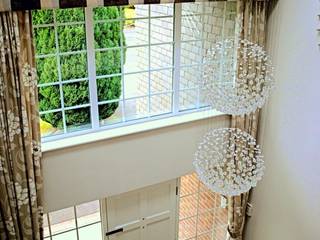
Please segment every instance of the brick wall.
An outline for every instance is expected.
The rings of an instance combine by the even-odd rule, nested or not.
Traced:
[[[205,2],[201,3],[186,3],[182,4],[181,35],[181,65],[201,64],[208,49],[216,42],[225,38],[233,37],[235,32],[235,25],[236,3],[232,2]],[[150,36],[151,43],[164,43],[173,41],[173,16],[168,18],[152,19],[150,25],[151,25]],[[159,68],[172,66],[173,62],[172,50],[174,46],[171,44],[151,46],[150,62],[151,68]],[[197,67],[183,69],[180,74],[180,89],[190,88],[190,86],[194,87],[198,87],[202,75],[201,68]],[[171,90],[168,86],[172,86],[172,71],[162,71],[161,73],[155,74],[151,74],[152,92],[160,92],[164,90]],[[162,16],[173,15],[173,4],[151,5],[151,16]],[[198,91],[186,91],[180,94],[179,103],[180,106],[188,106],[190,102],[194,102],[197,97]],[[172,103],[171,99],[163,94],[163,100],[151,105],[151,113],[160,108],[170,108]],[[148,33],[148,21],[139,21],[136,29],[142,39],[147,38],[146,33]],[[141,93],[145,93],[149,87],[147,79],[141,77],[138,88]],[[148,62],[144,58],[146,55],[142,53],[138,56],[140,69],[145,69]],[[147,7],[137,5],[135,10],[137,15],[147,16]],[[137,103],[137,111],[145,112],[147,105]]]
[[[227,232],[227,208],[221,208],[221,195],[212,192],[200,182],[195,173],[184,176],[181,177],[180,193],[179,216],[179,240],[189,239],[198,240],[225,240]]]

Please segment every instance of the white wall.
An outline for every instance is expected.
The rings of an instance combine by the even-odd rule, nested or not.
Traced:
[[[276,68],[276,74],[277,88],[269,102],[263,116],[261,139],[267,167],[265,177],[254,191],[252,200],[254,204],[254,216],[249,220],[246,233],[246,240],[285,240],[320,239],[320,106],[320,51],[317,45],[317,35],[316,31],[318,24],[317,14],[319,14],[320,2],[316,0],[280,0],[270,19],[269,24],[268,48],[273,57]]]
[[[122,193],[139,188],[173,179],[192,171],[192,162],[195,150],[200,139],[209,127],[225,127],[229,126],[230,120],[228,116],[215,117],[215,118],[197,121],[126,136],[63,149],[44,153],[43,161],[44,169],[45,210],[50,211],[109,196]]]

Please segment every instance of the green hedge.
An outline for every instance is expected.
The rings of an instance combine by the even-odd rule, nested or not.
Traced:
[[[59,51],[64,52],[77,51],[86,49],[86,36],[84,24],[66,26],[57,26]],[[120,30],[120,22],[113,22],[105,23],[98,23],[94,25],[95,48],[107,48],[116,47],[121,45],[121,38],[125,46],[124,35]],[[66,80],[84,78],[88,78],[87,67],[87,56],[85,52],[80,54],[66,55],[60,57],[61,80]],[[96,52],[95,58],[96,62],[96,72],[97,76],[106,75],[116,73],[121,73],[121,63],[120,50],[107,50],[109,51]],[[65,107],[80,105],[89,103],[89,91],[88,80],[74,83],[63,84],[62,89]],[[51,54],[56,52],[55,32],[53,27],[36,27],[34,30],[34,36],[37,55]],[[37,70],[39,78],[39,83],[58,82],[58,59],[54,57],[37,58]],[[121,76],[114,77],[97,80],[98,96],[99,101],[118,99],[121,94]],[[59,85],[54,86],[39,87],[39,101],[40,111],[56,109],[61,107],[60,92]],[[82,125],[90,122],[90,107],[79,109],[66,111],[66,120],[67,126],[71,126]],[[79,8],[71,9],[55,10],[55,18],[58,23],[84,21],[84,10]],[[102,20],[119,18],[123,14],[118,7],[104,7],[94,9],[94,20]],[[32,12],[32,16],[34,25],[53,23],[53,10],[40,10]],[[99,119],[105,119],[112,115],[118,106],[118,102],[99,106]],[[63,124],[61,113],[50,113],[41,116],[42,119],[50,123],[55,127],[61,128]]]

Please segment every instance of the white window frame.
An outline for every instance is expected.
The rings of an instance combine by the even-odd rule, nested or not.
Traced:
[[[178,116],[187,113],[193,113],[199,111],[210,110],[209,106],[200,106],[200,86],[190,88],[180,89],[180,71],[182,68],[195,67],[203,68],[203,62],[192,64],[182,65],[180,61],[181,51],[181,43],[201,42],[202,46],[204,39],[202,27],[201,32],[201,38],[189,40],[181,40],[182,3],[174,3],[173,22],[173,41],[162,43],[150,43],[150,35],[150,19],[166,18],[171,15],[161,16],[150,16],[150,4],[148,8],[149,13],[147,17],[131,18],[128,20],[136,20],[149,19],[149,40],[148,44],[131,46],[134,47],[149,47],[149,68],[145,71],[130,72],[129,74],[140,73],[144,73],[148,72],[149,80],[149,89],[147,95],[129,98],[125,98],[106,101],[98,103],[97,88],[97,79],[102,78],[107,76],[96,76],[95,55],[96,50],[94,47],[94,23],[100,21],[94,21],[93,16],[93,8],[90,7],[84,8],[85,21],[81,22],[63,23],[57,23],[54,12],[54,24],[44,24],[35,26],[35,28],[40,27],[54,27],[55,35],[56,53],[52,54],[42,55],[39,57],[57,57],[58,75],[58,82],[39,84],[39,87],[42,87],[55,85],[59,86],[61,107],[58,109],[41,112],[41,114],[53,112],[62,112],[64,133],[56,135],[43,137],[41,141],[46,142],[60,140],[67,137],[71,137],[130,125],[174,116]],[[86,50],[71,52],[59,53],[57,26],[74,25],[78,24],[85,24],[86,44]],[[62,81],[60,62],[60,56],[69,54],[72,53],[87,53],[87,78],[66,80]],[[65,107],[64,105],[62,84],[68,83],[79,82],[80,81],[88,81],[89,87],[89,103],[77,106]],[[65,111],[83,107],[90,107],[91,124],[91,128],[83,130],[68,133],[67,131]],[[173,50],[173,61],[172,66],[163,68],[150,69],[150,47],[164,44],[172,44]],[[117,102],[122,103],[122,122],[113,124],[100,126],[99,121],[99,115],[98,104]],[[150,88],[150,73],[153,71],[165,70],[168,69],[172,70],[172,91],[157,93],[151,93]],[[140,119],[126,120],[124,112],[125,105],[125,101],[141,97],[148,97],[148,105],[149,111],[148,116]],[[172,100],[171,112],[158,115],[150,115],[150,101],[152,96],[166,93],[171,94]],[[180,92],[187,90],[197,90],[197,96],[196,107],[184,110],[180,110],[179,102]],[[128,73],[123,72],[123,51],[121,51],[121,73],[115,74],[121,76],[121,81],[122,95],[125,96],[124,87],[124,80],[123,76]],[[126,18],[120,18],[113,21],[121,21],[121,32],[123,28],[123,23]],[[200,16],[204,14],[204,10],[202,13],[193,13],[192,16]],[[130,48],[130,46],[120,47],[114,49]],[[201,59],[203,59],[203,51],[201,51]],[[112,75],[106,75],[109,77]]]
[[[49,235],[44,237],[45,240],[52,240],[53,237],[61,235],[67,233],[75,231],[76,233],[77,239],[79,240],[79,231],[80,229],[88,227],[92,225],[99,224],[100,222],[101,226],[101,229],[102,239],[104,239],[105,229],[105,208],[102,200],[99,200],[98,199],[100,208],[99,207],[100,220],[85,224],[81,226],[80,227],[78,223],[77,210],[77,206],[79,205],[72,206],[73,210],[75,223],[75,227],[70,229],[65,230],[58,233],[52,233],[50,219],[50,214],[54,213],[52,212],[50,212],[46,213],[44,217],[45,217],[48,224],[48,227]]]

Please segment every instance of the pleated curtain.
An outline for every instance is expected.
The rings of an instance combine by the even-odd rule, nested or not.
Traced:
[[[109,1],[97,0],[80,0],[76,1],[58,0],[50,0],[46,1],[40,0],[25,1],[21,0],[2,0],[0,4],[0,115],[0,239],[42,239],[43,191],[43,178],[41,168],[41,156],[37,85],[37,79],[35,67],[35,55],[32,38],[31,12],[25,9],[61,8],[74,7],[120,5],[143,3],[163,3],[163,0],[113,0]],[[267,5],[266,1],[250,0],[238,0],[238,17],[241,21],[243,26],[241,37],[263,46],[265,45],[266,11]],[[240,196],[228,198],[228,240],[239,240],[243,239],[243,231],[245,223],[245,215],[249,192]],[[232,127],[239,128],[256,137],[257,133],[259,115],[259,111],[243,117],[237,116],[232,117]],[[184,2],[184,0],[172,0],[167,2]]]
[[[35,240],[42,239],[43,192],[43,181],[41,167],[41,162],[40,135],[38,105],[37,88],[37,80],[35,66],[35,54],[32,42],[32,36],[31,15],[30,11],[21,11],[19,12],[8,12],[0,13],[0,239],[3,240]]]

